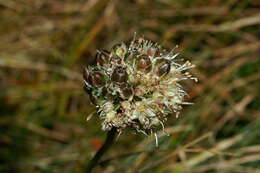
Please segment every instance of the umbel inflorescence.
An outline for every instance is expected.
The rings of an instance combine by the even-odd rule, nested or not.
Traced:
[[[97,112],[101,119],[103,119],[102,126],[102,130],[109,130],[113,127],[117,128],[119,132],[126,128],[131,128],[135,129],[139,132],[148,133],[153,133],[153,129],[159,126],[165,127],[162,125],[167,119],[168,115],[176,114],[177,117],[182,105],[190,103],[184,101],[185,92],[179,82],[188,79],[198,80],[185,71],[195,66],[188,61],[181,64],[177,63],[176,58],[178,54],[174,54],[172,50],[169,54],[158,45],[142,38],[136,39],[134,38],[130,45],[122,44],[114,45],[110,51],[102,50],[97,52],[96,57],[96,65],[85,68],[83,75],[87,91],[93,104],[97,106],[98,110]]]

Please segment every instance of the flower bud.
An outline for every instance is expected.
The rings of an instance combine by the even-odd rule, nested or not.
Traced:
[[[113,82],[122,83],[126,82],[128,78],[128,73],[127,75],[126,69],[122,68],[124,67],[119,67],[119,66],[115,68],[112,74],[111,79]]]
[[[96,57],[95,55],[97,65],[104,66],[108,64],[109,64],[110,54],[109,52],[105,50],[102,50],[96,54]]]
[[[140,55],[142,56],[138,57],[136,64],[136,69],[139,71],[146,72],[146,73],[150,72],[152,68],[152,64],[150,58],[146,55]]]
[[[169,73],[171,66],[171,62],[169,60],[165,59],[158,59],[155,64],[155,69],[157,76],[158,76],[160,77]]]
[[[93,87],[100,87],[104,85],[106,81],[106,77],[104,73],[100,71],[91,71],[85,68],[83,74],[83,76],[86,82]]]
[[[126,47],[125,44],[117,44],[113,46],[112,49],[113,54],[114,54],[122,58],[123,58],[126,53],[127,49],[126,51]]]

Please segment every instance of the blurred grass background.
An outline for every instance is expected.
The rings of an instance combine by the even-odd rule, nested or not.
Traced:
[[[87,95],[83,91],[83,84],[81,73],[83,67],[92,62],[96,49],[109,49],[114,43],[131,40],[135,32],[139,35],[161,44],[168,50],[179,44],[180,57],[190,61],[198,66],[191,72],[199,79],[199,83],[189,82],[183,83],[190,96],[187,100],[194,102],[194,106],[186,106],[177,120],[175,116],[169,117],[166,130],[170,136],[159,133],[159,148],[155,147],[154,139],[130,132],[123,133],[94,172],[115,173],[132,173],[136,172],[153,173],[161,172],[166,173],[260,173],[260,167],[260,49],[260,1],[250,0],[112,0],[0,0],[0,159],[0,172],[43,173],[80,173],[87,161],[97,151],[105,137],[105,132],[102,131],[98,117],[93,117],[89,122],[85,121],[87,116],[96,109],[90,103]]]

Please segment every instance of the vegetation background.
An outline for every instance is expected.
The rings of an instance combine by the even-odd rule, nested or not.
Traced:
[[[87,162],[102,144],[106,133],[101,130],[100,120],[96,116],[86,123],[86,117],[96,109],[90,104],[87,94],[83,92],[82,68],[92,62],[97,49],[109,49],[115,43],[132,40],[134,32],[162,45],[169,50],[179,45],[180,58],[191,61],[198,66],[191,72],[200,79],[198,83],[190,82],[183,83],[190,96],[187,100],[194,102],[194,106],[185,106],[178,120],[174,115],[169,118],[166,130],[171,136],[159,133],[159,148],[155,147],[154,138],[144,136],[128,131],[122,135],[104,157],[102,163],[93,171],[99,173],[132,173],[136,172],[155,173],[260,173],[260,167],[260,45],[260,1],[253,0],[87,0],[0,0],[0,172],[43,173],[80,173]]]

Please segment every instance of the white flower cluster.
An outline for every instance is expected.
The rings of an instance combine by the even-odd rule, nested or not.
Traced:
[[[96,66],[85,68],[84,73],[84,80],[86,85],[86,89],[89,94],[92,101],[98,108],[98,114],[103,119],[102,130],[109,130],[115,126],[120,132],[126,128],[133,128],[146,134],[152,132],[152,128],[162,124],[167,120],[167,116],[174,113],[178,116],[183,104],[190,104],[184,101],[184,96],[187,95],[179,83],[180,81],[190,79],[197,81],[197,79],[193,77],[186,70],[195,67],[188,61],[179,65],[175,59],[179,55],[172,52],[166,53],[160,46],[142,38],[132,40],[129,46],[125,45],[124,43],[116,45],[109,51],[102,50],[97,52],[96,59]]]

